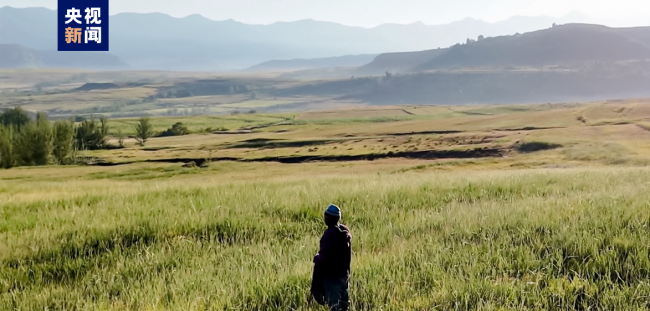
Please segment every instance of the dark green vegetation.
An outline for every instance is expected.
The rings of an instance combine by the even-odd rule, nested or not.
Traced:
[[[76,157],[76,151],[108,149],[117,147],[108,143],[110,126],[106,117],[83,119],[76,124],[71,120],[60,120],[53,123],[49,121],[45,113],[38,113],[34,121],[29,113],[19,107],[0,112],[0,167],[9,168],[17,166],[25,166],[44,165],[52,163],[61,164],[69,164],[83,161]],[[134,127],[135,137],[142,146],[156,134],[149,118],[142,117]],[[178,121],[169,129],[159,134],[159,137],[187,135],[190,131]],[[119,146],[116,148],[123,148],[124,136],[119,129],[117,135]]]
[[[27,112],[19,108],[0,113],[0,118],[2,122],[0,125],[0,167],[5,168],[17,166],[44,165],[48,163],[53,146],[52,139],[53,131],[50,123],[47,119],[47,115],[40,113],[36,115],[36,122],[32,120]]]
[[[104,117],[101,117],[98,122],[94,117],[87,121],[86,119],[82,120],[75,130],[75,146],[77,150],[94,150],[106,148],[108,147],[107,137],[109,129],[108,119]]]
[[[150,118],[146,117],[141,117],[135,126],[135,137],[138,142],[141,146],[144,146],[149,138],[153,137],[154,133]]]
[[[280,180],[275,167],[265,164],[253,169],[227,163],[206,169],[184,169],[176,167],[135,167],[119,171],[73,168],[47,180],[29,177],[46,171],[16,171],[0,178],[0,209],[3,214],[0,227],[0,309],[39,310],[147,310],[151,309],[198,310],[321,310],[307,304],[311,262],[322,229],[322,207],[334,201],[344,209],[346,223],[352,228],[355,241],[351,295],[354,310],[539,310],[648,309],[650,261],[648,254],[650,219],[647,169],[584,169],[561,171],[497,171],[426,174],[409,172],[383,175],[372,172],[351,176],[330,166],[328,176],[305,176],[284,170]],[[248,172],[256,169],[256,181],[224,182],[224,177]],[[81,192],[70,192],[79,186]]]
[[[157,135],[158,137],[177,136],[187,135],[190,133],[187,127],[180,122],[179,122],[172,124],[172,127],[171,127]]]

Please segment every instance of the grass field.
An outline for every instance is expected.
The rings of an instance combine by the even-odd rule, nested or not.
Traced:
[[[245,114],[239,115],[215,116],[179,117],[160,117],[152,119],[152,124],[155,132],[163,131],[175,123],[180,122],[187,126],[191,132],[203,132],[210,127],[214,131],[220,128],[231,130],[235,130],[246,127],[256,126],[279,123],[293,118],[293,114],[275,114],[271,115],[255,114],[253,115]],[[137,123],[138,119],[134,118],[126,118],[122,119],[116,119],[111,121],[111,133],[114,134],[120,131],[126,134],[135,134],[134,128]]]
[[[313,260],[324,225],[320,216],[329,203],[339,204],[354,237],[351,288],[352,310],[647,310],[650,306],[650,112],[648,99],[579,104],[436,107],[417,106],[353,108],[299,113],[153,118],[156,131],[181,121],[195,132],[223,126],[229,131],[152,139],[143,147],[128,141],[124,149],[81,152],[121,166],[57,166],[0,170],[0,310],[325,310],[307,302]],[[415,159],[416,155],[473,152],[498,149],[498,155]],[[111,133],[130,133],[135,119],[113,119]],[[330,160],[283,164],[277,159],[316,155]],[[185,167],[179,162],[214,157],[203,167]],[[373,161],[340,159],[354,155],[389,155]]]
[[[180,121],[196,134],[179,137],[152,138],[143,148],[132,139],[126,141],[126,148],[118,150],[87,152],[89,156],[97,157],[109,162],[126,162],[183,158],[232,158],[250,160],[272,157],[361,155],[433,151],[467,151],[477,149],[498,149],[506,153],[515,152],[509,157],[498,158],[497,164],[505,166],[545,167],[551,165],[586,165],[620,163],[643,164],[650,156],[650,134],[647,123],[650,118],[650,102],[646,99],[621,102],[600,102],[581,104],[529,105],[442,106],[366,107],[284,114],[246,114],[223,116],[161,117],[153,119],[155,131],[162,131]],[[516,152],[520,144],[536,142],[555,144],[562,148],[529,155]],[[133,134],[136,119],[112,119],[111,133]],[[594,149],[589,145],[609,143],[620,151],[603,156],[591,154],[587,157],[576,155],[583,150],[608,153],[607,148]],[[208,134],[218,129],[228,129],[217,134]]]
[[[599,168],[515,170],[398,170],[421,165],[416,161],[382,161],[371,165],[338,163],[302,165],[214,163],[207,169],[186,169],[173,165],[138,165],[113,168],[86,167],[17,169],[3,172],[0,179],[1,217],[0,228],[0,310],[321,310],[307,303],[311,263],[323,225],[320,216],[325,205],[337,202],[354,234],[354,254],[351,290],[353,310],[477,310],[526,309],[531,310],[644,309],[648,308],[650,265],[648,254],[650,211],[650,170],[643,168]]]
[[[157,97],[160,90],[180,84],[190,85],[199,84],[201,80],[229,80],[233,85],[262,82],[267,84],[291,86],[299,82],[282,79],[273,79],[273,74],[233,72],[229,73],[201,72],[133,71],[100,71],[61,69],[0,69],[0,109],[18,106],[33,112],[47,112],[50,116],[61,118],[82,115],[100,114],[112,117],[126,117],[143,113],[155,116],[166,116],[172,114],[176,116],[197,115],[224,115],[236,112],[247,112],[251,110],[277,110],[283,107],[310,101],[319,103],[323,98],[285,98],[260,94],[258,99],[251,99],[251,92],[238,92],[230,94],[212,90],[216,94],[208,95],[188,95],[165,97]],[[108,89],[83,89],[85,83],[105,83],[120,84]]]

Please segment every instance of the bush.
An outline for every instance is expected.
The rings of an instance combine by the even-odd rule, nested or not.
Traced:
[[[17,107],[13,109],[6,110],[2,113],[0,113],[0,123],[6,127],[11,127],[20,128],[25,125],[32,122],[32,120],[28,112],[24,110],[20,107]]]
[[[92,150],[103,149],[107,147],[107,142],[106,137],[108,133],[109,127],[107,118],[103,117],[99,118],[99,122],[92,117],[90,120],[84,119],[75,131],[75,145],[78,150]]]
[[[70,157],[72,153],[74,146],[74,137],[75,133],[73,123],[69,121],[56,121],[53,126],[53,143],[52,154],[56,162],[60,164],[66,164],[70,162]]]
[[[136,133],[135,137],[141,146],[144,146],[146,142],[149,138],[154,136],[153,126],[152,125],[149,118],[147,117],[141,117],[135,127],[135,131]]]
[[[15,164],[19,166],[42,165],[47,164],[52,150],[52,131],[46,115],[43,113],[38,113],[36,122],[30,122],[23,125],[20,129],[13,132],[12,143],[12,147],[14,156]]]
[[[75,149],[96,149],[108,147],[105,137],[108,130],[107,119],[103,118],[98,122],[93,119],[83,121],[76,129],[71,121],[57,121],[53,125],[49,122],[46,113],[37,113],[35,122],[30,118],[25,121],[24,116],[28,115],[19,109],[15,109],[8,115],[4,113],[3,120],[7,122],[8,127],[0,123],[0,168],[10,168],[16,166],[22,166],[45,165],[53,161],[60,164],[69,164]]]
[[[180,122],[174,123],[171,127],[164,131],[158,134],[157,136],[160,137],[179,136],[186,135],[190,134],[190,133],[186,126],[185,126]]]
[[[15,160],[13,150],[13,144],[12,139],[13,133],[12,129],[1,124],[0,125],[0,167],[5,168],[10,168],[15,166]]]

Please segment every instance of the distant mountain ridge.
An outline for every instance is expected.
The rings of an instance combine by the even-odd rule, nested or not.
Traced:
[[[417,70],[444,69],[452,67],[511,66],[531,66],[554,65],[570,63],[599,62],[607,62],[650,59],[650,27],[628,28],[609,28],[604,26],[581,24],[568,24],[544,30],[536,31],[519,35],[490,38],[468,44],[451,47],[448,52],[443,54],[416,68]],[[639,35],[645,32],[647,36]]]
[[[418,52],[386,53],[379,55],[370,63],[357,69],[357,74],[380,74],[385,71],[394,72],[414,72],[439,69],[482,67],[527,66],[537,66],[592,62],[606,62],[650,59],[650,27],[618,28],[611,28],[599,25],[579,24],[566,24],[546,29],[520,34],[483,38],[456,45],[446,49],[427,50]]]
[[[135,69],[190,70],[211,70],[240,69],[274,59],[321,58],[345,55],[374,54],[389,52],[418,51],[447,46],[483,35],[487,37],[535,30],[549,27],[553,22],[564,23],[567,19],[546,17],[514,17],[503,22],[489,23],[472,19],[468,19],[448,24],[430,26],[418,23],[406,25],[386,24],[371,28],[345,26],[336,23],[307,20],[292,22],[280,22],[269,25],[250,25],[231,20],[214,21],[198,15],[176,18],[160,13],[139,14],[135,13],[122,13],[111,16],[110,51]],[[40,8],[18,9],[4,6],[0,11],[0,43],[20,44],[26,47],[39,50],[56,50],[56,11]]]

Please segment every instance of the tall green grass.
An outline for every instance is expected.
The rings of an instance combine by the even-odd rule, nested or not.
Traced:
[[[297,172],[293,177],[271,178],[253,182],[222,180],[216,171],[177,175],[164,179],[125,180],[121,175],[97,172],[81,179],[0,179],[0,310],[324,310],[307,303],[312,261],[322,229],[321,212],[330,202],[342,206],[344,222],[350,226],[355,240],[351,294],[353,310],[621,310],[648,309],[650,298],[650,233],[650,170],[618,168],[459,173],[418,173],[310,176]],[[23,197],[35,186],[48,194]],[[66,191],[75,187],[86,187],[84,192]]]

